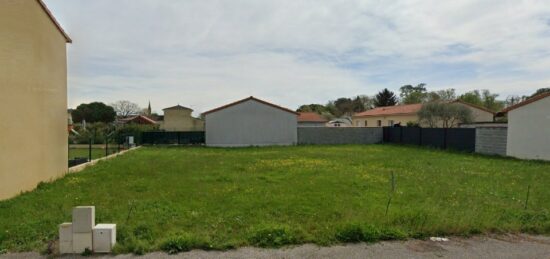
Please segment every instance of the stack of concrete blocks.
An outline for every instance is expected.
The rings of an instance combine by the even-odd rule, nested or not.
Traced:
[[[95,206],[79,206],[72,209],[72,223],[63,223],[59,226],[60,248],[60,254],[82,253],[87,250],[100,253],[110,253],[116,242],[116,224],[101,224],[95,225]]]

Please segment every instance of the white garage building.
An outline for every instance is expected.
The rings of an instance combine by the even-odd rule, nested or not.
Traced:
[[[533,159],[550,160],[550,93],[545,93],[531,98],[523,102],[510,107],[504,110],[508,115],[507,155],[524,159]]]
[[[231,103],[215,109],[203,113],[205,118],[206,146],[234,147],[249,146],[286,145],[293,145],[297,143],[297,119],[298,113],[286,108],[255,98],[251,97]]]

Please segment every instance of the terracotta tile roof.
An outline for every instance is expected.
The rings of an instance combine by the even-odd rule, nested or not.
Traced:
[[[37,0],[37,1],[42,8],[46,13],[57,28],[64,37],[65,38],[67,43],[72,43],[72,40],[64,30],[58,22],[42,0]]]
[[[411,104],[409,105],[401,105],[393,106],[379,107],[359,113],[358,113],[352,116],[355,117],[364,117],[376,116],[399,115],[405,115],[414,114],[418,112],[421,108],[423,104]]]
[[[502,110],[502,113],[506,113],[510,111],[518,108],[529,104],[545,98],[548,97],[550,97],[550,92],[546,92],[548,93],[543,93],[530,98],[524,101],[506,108]]]
[[[218,111],[250,100],[253,100],[272,107],[297,115],[299,115],[300,114],[296,112],[287,108],[282,107],[256,98],[252,96],[249,97],[232,103],[231,103],[202,113],[204,115]]]
[[[319,114],[315,112],[300,112],[298,118],[298,122],[327,122],[329,121]]]
[[[146,116],[141,115],[137,115],[131,117],[120,119],[120,121],[125,123],[132,122],[142,122],[146,124],[156,124],[157,122]]]

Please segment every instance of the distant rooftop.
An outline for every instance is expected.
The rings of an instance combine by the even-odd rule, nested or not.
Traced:
[[[369,110],[355,114],[353,117],[364,117],[374,116],[397,115],[401,115],[414,114],[418,112],[422,107],[422,104],[411,104],[409,105],[401,105],[391,106],[379,107]]]
[[[191,108],[185,107],[178,104],[178,105],[171,107],[165,108],[162,110],[189,110],[194,111]]]
[[[298,122],[327,122],[329,121],[319,114],[315,112],[300,112],[298,118]]]

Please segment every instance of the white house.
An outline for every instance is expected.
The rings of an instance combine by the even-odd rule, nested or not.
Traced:
[[[203,113],[205,120],[205,130],[206,146],[213,146],[230,147],[249,146],[288,145],[293,145],[297,143],[297,119],[298,113],[291,110],[253,97],[249,97],[220,107]]]
[[[508,117],[507,148],[506,155],[524,159],[533,159],[550,160],[550,93],[545,93],[533,97],[525,101],[507,108],[502,112],[507,113]]]

